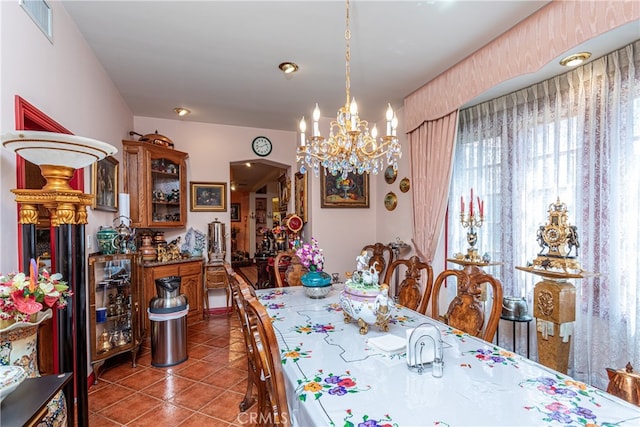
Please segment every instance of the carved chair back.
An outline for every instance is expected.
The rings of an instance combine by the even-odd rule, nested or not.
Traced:
[[[284,286],[302,286],[301,278],[308,270],[301,262],[300,258],[296,255],[294,250],[291,249],[287,251],[279,253],[274,260],[274,269],[276,280],[276,286],[280,288]],[[280,272],[280,268],[286,264],[288,265],[283,275]]]
[[[405,276],[399,284],[397,289],[395,289],[393,294],[397,296],[397,302],[402,305],[413,310],[416,310],[423,314],[425,313],[431,296],[433,284],[433,270],[430,264],[422,261],[418,256],[413,256],[409,259],[397,259],[390,264],[385,276],[384,283],[391,285],[392,278],[396,269],[405,270]],[[421,289],[421,283],[420,281],[423,271],[426,276],[424,292]]]
[[[387,269],[393,260],[393,252],[389,246],[379,242],[364,246],[362,251],[367,251],[370,255],[369,263],[369,267],[375,265],[378,272],[380,281],[384,279]]]
[[[252,345],[257,355],[256,361],[259,365],[261,377],[266,391],[264,396],[258,396],[258,406],[261,423],[268,425],[287,426],[291,425],[291,416],[286,397],[285,382],[281,366],[280,352],[271,319],[263,305],[254,297],[246,295],[246,306],[247,318],[252,331]]]
[[[491,275],[478,271],[471,273],[461,270],[446,270],[439,274],[434,283],[432,309],[432,317],[442,321],[452,327],[492,343],[499,322],[502,309],[503,291],[501,283]],[[449,304],[446,314],[441,315],[439,311],[439,293],[443,284],[448,277],[455,277],[457,284],[457,294]],[[485,325],[485,313],[481,298],[483,291],[482,287],[485,283],[492,287],[492,298],[490,304],[490,313]]]

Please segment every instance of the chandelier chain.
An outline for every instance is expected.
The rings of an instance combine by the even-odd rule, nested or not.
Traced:
[[[346,49],[345,53],[346,67],[346,79],[345,83],[346,93],[346,105],[349,105],[350,99],[350,42],[351,38],[350,21],[350,1],[346,0],[346,26],[345,35]]]
[[[296,153],[297,160],[300,164],[300,172],[305,174],[309,166],[317,177],[321,169],[335,176],[341,175],[342,181],[347,182],[349,173],[355,173],[359,174],[368,173],[376,175],[384,169],[385,163],[397,170],[397,161],[402,156],[400,144],[396,135],[397,124],[397,118],[389,103],[386,113],[386,133],[378,141],[376,124],[369,131],[369,123],[359,117],[356,99],[351,97],[350,88],[351,31],[350,24],[350,1],[346,0],[345,59],[345,80],[346,102],[338,111],[336,119],[330,122],[328,139],[322,136],[319,129],[320,110],[317,103],[313,111],[313,126],[311,135],[308,141],[305,135],[306,129],[306,123],[303,117],[300,123],[300,143]]]

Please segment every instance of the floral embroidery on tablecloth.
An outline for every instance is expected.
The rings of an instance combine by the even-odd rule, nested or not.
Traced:
[[[287,292],[283,290],[277,289],[279,290],[274,290],[268,293],[266,293],[258,295],[258,300],[263,301],[271,300],[287,294]]]
[[[411,316],[394,314],[390,317],[389,322],[391,324],[396,324],[405,325],[406,323],[415,322],[415,317]]]
[[[270,316],[270,318],[272,322],[277,322],[282,321],[285,319],[277,314],[279,313],[273,314],[275,315]]]
[[[319,370],[312,378],[302,379],[298,379],[298,385],[296,389],[296,393],[301,401],[306,401],[309,394],[317,400],[326,393],[333,396],[342,396],[363,391],[370,390],[370,385],[363,388],[358,388],[355,378],[351,377],[350,370],[341,375],[335,375],[332,373],[324,374],[323,370]]]
[[[392,419],[389,414],[384,414],[382,418],[378,419],[374,419],[366,414],[362,416],[362,422],[358,422],[357,425],[358,427],[395,427],[399,425],[396,423],[391,423]],[[344,419],[344,427],[355,427],[356,425],[350,419],[354,417],[352,409],[346,409],[347,415]]]
[[[285,308],[285,304],[283,303],[268,303],[264,305],[266,309],[276,310]]]
[[[462,342],[466,342],[465,338],[468,334],[460,330],[452,328],[448,328],[441,331],[443,335],[451,335],[456,337]]]
[[[494,367],[496,365],[510,365],[516,368],[520,368],[519,367],[516,360],[514,357],[514,353],[501,349],[497,347],[493,347],[492,349],[479,349],[466,352],[468,354],[474,355],[476,359],[486,364],[491,367]]]
[[[340,303],[330,303],[325,306],[326,311],[331,312],[341,312],[342,310]]]
[[[607,427],[612,427],[618,424],[597,420],[597,414],[584,405],[589,403],[598,409],[602,405],[595,399],[601,394],[597,390],[589,387],[583,383],[556,375],[555,378],[549,377],[541,377],[530,379],[520,383],[520,387],[535,387],[541,394],[541,401],[523,408],[530,410],[536,410],[543,415],[542,421],[547,422],[555,421],[567,425],[573,425]]]
[[[298,333],[304,334],[319,333],[328,333],[336,331],[335,328],[331,323],[327,324],[321,324],[317,323],[313,325],[311,324],[302,325],[298,325],[294,327],[294,331]]]
[[[292,350],[281,350],[281,358],[282,356],[281,363],[286,365],[287,360],[292,360],[292,362],[297,362],[301,358],[311,358],[312,350],[304,351],[303,352],[302,347],[303,343],[301,343]]]

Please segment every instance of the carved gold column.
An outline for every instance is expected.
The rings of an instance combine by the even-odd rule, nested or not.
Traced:
[[[534,288],[534,315],[536,322],[538,354],[539,362],[544,365],[562,373],[567,373],[571,339],[575,317],[575,304],[576,294],[575,287],[564,279],[556,280],[545,278],[544,280],[536,284]]]

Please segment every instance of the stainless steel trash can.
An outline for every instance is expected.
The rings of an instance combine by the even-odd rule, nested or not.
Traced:
[[[158,367],[166,367],[179,364],[187,360],[187,316],[189,309],[187,297],[180,294],[181,278],[176,275],[155,280],[158,296],[151,299],[148,310],[148,314],[151,325],[151,335],[152,365]]]

